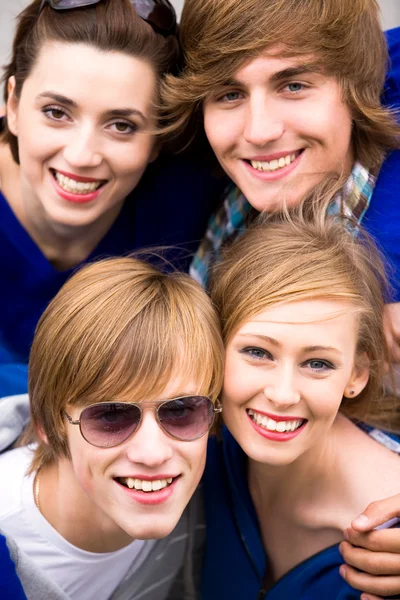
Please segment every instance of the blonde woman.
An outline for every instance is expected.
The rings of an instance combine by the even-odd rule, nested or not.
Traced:
[[[205,599],[254,597],[260,600],[317,600],[360,599],[360,593],[345,582],[339,573],[343,532],[368,504],[399,492],[400,444],[382,435],[379,443],[356,425],[359,421],[400,433],[400,418],[396,399],[383,398],[383,376],[388,355],[383,318],[385,279],[383,267],[375,249],[360,233],[356,239],[341,220],[321,217],[310,222],[301,217],[275,219],[248,230],[228,251],[214,273],[212,296],[220,314],[226,351],[225,374],[222,402],[225,426],[221,440],[211,440],[205,479],[207,547],[201,596]],[[387,577],[380,589],[380,594],[398,594],[396,578]],[[385,554],[383,574],[396,574],[395,559]],[[378,546],[383,531],[372,533]]]

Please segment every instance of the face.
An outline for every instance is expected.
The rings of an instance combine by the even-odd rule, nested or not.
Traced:
[[[256,210],[278,211],[284,204],[295,205],[328,173],[348,173],[354,161],[351,142],[352,122],[349,111],[342,99],[339,83],[335,79],[324,74],[312,59],[278,58],[276,48],[269,53],[255,58],[238,71],[233,78],[223,86],[216,89],[204,103],[204,124],[208,139],[222,167],[243,193]]]
[[[26,210],[53,224],[79,227],[92,224],[106,215],[119,210],[126,196],[138,183],[147,165],[155,156],[154,137],[150,134],[155,121],[151,106],[156,94],[156,77],[151,66],[144,61],[118,52],[102,52],[92,47],[81,44],[53,43],[43,45],[31,74],[23,84],[20,99],[16,99],[14,91],[15,81],[11,78],[9,84],[10,97],[7,108],[9,128],[18,138],[20,156],[22,189]]]
[[[253,461],[273,465],[287,465],[297,460],[310,450],[314,450],[326,442],[338,412],[343,396],[355,397],[366,386],[369,371],[365,359],[356,363],[357,321],[351,304],[340,301],[330,301],[319,299],[281,304],[267,309],[242,325],[227,345],[223,401],[223,413],[225,423],[244,451]]]
[[[167,435],[157,424],[154,407],[148,406],[144,410],[140,427],[127,441],[113,448],[97,448],[86,442],[80,433],[79,427],[67,424],[68,441],[71,457],[70,465],[76,486],[86,494],[90,501],[93,509],[90,513],[100,515],[102,532],[106,529],[115,536],[121,535],[122,544],[126,539],[127,534],[131,539],[156,539],[168,535],[176,525],[198,484],[204,470],[207,444],[207,435],[190,442],[179,441]],[[160,398],[171,398],[196,393],[196,386],[194,381],[184,385],[179,381],[174,381],[164,391]],[[79,419],[81,409],[75,406],[68,409],[68,413],[75,419]],[[134,488],[129,487],[134,481]]]

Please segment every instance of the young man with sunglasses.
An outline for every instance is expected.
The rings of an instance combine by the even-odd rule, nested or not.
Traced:
[[[51,303],[39,322],[32,347],[29,368],[29,386],[33,443],[0,455],[0,474],[3,484],[0,500],[0,530],[15,541],[25,561],[31,561],[30,573],[37,572],[40,586],[45,575],[54,589],[52,599],[106,600],[186,598],[194,597],[196,583],[191,576],[196,545],[200,546],[198,501],[195,496],[186,508],[199,483],[205,464],[208,432],[219,409],[217,397],[222,382],[223,350],[217,317],[209,300],[199,285],[184,274],[165,274],[143,262],[129,257],[101,261],[83,269],[73,276]],[[174,581],[183,564],[187,570],[186,587],[173,591]],[[26,573],[21,572],[21,582],[26,581]]]

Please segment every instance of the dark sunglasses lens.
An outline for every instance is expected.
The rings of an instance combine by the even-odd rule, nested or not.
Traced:
[[[213,422],[214,418],[213,404],[208,397],[200,396],[191,396],[165,402],[158,408],[158,417],[161,424],[165,431],[174,437],[186,441],[190,441],[200,438],[208,432]]]
[[[137,428],[140,422],[141,416],[140,410],[137,406],[124,403],[116,403],[103,403],[91,406],[83,410],[80,418],[82,435],[92,445],[105,448],[118,445],[128,439]]]
[[[163,32],[168,32],[173,30],[176,25],[176,17],[174,9],[170,3],[166,0],[131,0],[136,12],[141,18],[157,28],[159,30]]]

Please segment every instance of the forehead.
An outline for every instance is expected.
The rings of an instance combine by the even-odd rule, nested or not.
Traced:
[[[323,72],[323,65],[318,59],[316,55],[312,54],[297,56],[286,56],[287,50],[282,46],[277,45],[270,48],[244,64],[234,73],[234,78],[244,82],[261,76],[264,80],[276,76],[280,74],[288,76],[287,72],[293,70],[300,70],[322,74]]]
[[[236,335],[243,336],[252,334],[274,336],[282,336],[285,341],[291,341],[290,335],[300,336],[311,342],[311,336],[335,338],[339,342],[345,342],[351,336],[355,335],[357,328],[357,311],[355,305],[350,302],[318,299],[312,300],[297,301],[281,304],[268,308],[249,319],[238,330]]]
[[[154,96],[156,88],[156,75],[151,65],[143,60],[117,51],[103,51],[88,45],[77,43],[46,42],[40,50],[33,69],[23,86],[22,95],[28,96],[33,95],[46,91],[51,91],[70,98],[81,104],[96,105],[107,107],[124,106],[127,102],[142,111],[147,109]]]

